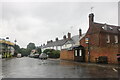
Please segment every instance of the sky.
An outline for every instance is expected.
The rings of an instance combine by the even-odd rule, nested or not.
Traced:
[[[78,31],[80,27],[82,29],[82,33],[85,33],[87,30],[89,26],[88,25],[88,16],[90,13],[94,13],[95,17],[94,16],[95,22],[111,24],[112,25],[118,25],[118,0],[107,0],[107,2],[99,2],[102,0],[98,0],[98,2],[96,2],[93,0],[89,0],[89,2],[86,0],[82,1],[84,0],[68,0],[64,1],[60,0],[56,1],[54,0],[50,1],[46,0],[45,1],[39,0],[41,1],[35,0],[1,0],[0,3],[0,38],[4,38],[9,37],[9,39],[12,43],[16,38],[18,46],[26,48],[27,44],[31,42],[35,43],[36,46],[40,46],[40,45],[45,43],[50,40],[55,40],[56,37],[58,37],[58,39],[62,39],[63,37],[63,35],[67,35],[68,32],[70,32],[72,36],[77,35],[78,35]],[[91,7],[95,7],[92,9],[91,11]]]

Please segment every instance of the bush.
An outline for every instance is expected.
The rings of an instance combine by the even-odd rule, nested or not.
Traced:
[[[50,57],[48,58],[59,58],[60,56],[60,51],[58,50],[51,49],[47,49],[42,52],[45,53]]]

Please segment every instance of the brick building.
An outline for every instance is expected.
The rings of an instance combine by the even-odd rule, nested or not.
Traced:
[[[89,28],[87,32],[87,33],[82,36],[81,37],[79,43],[80,41],[80,45],[78,46],[72,47],[72,49],[70,50],[62,50],[60,56],[61,59],[70,60],[86,62],[96,62],[100,57],[104,57],[106,58],[108,63],[112,63],[117,64],[118,62],[117,58],[117,54],[120,54],[120,27],[118,26],[109,25],[105,23],[105,24],[98,23],[94,22],[94,14],[92,13],[90,14],[89,15]]]
[[[89,28],[85,36],[80,40],[80,44],[85,48],[85,57],[86,61],[95,62],[97,61],[95,60],[101,56],[106,56],[108,61],[108,63],[118,63],[117,58],[117,54],[120,54],[120,28],[119,26],[115,26],[111,25],[98,23],[94,22],[94,14],[92,13],[90,14],[89,15]]]

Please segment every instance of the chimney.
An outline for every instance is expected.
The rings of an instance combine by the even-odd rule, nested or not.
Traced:
[[[68,32],[68,39],[71,39],[71,33]]]
[[[42,45],[45,46],[45,44]]]
[[[41,48],[43,46],[41,43]]]
[[[56,38],[56,41],[58,41],[58,38]]]
[[[92,13],[90,14],[89,15],[89,28],[94,21],[94,14]]]
[[[54,42],[52,40],[49,42]]]
[[[52,40],[48,41],[47,40],[47,44],[53,42]]]
[[[79,39],[82,35],[82,31],[83,30],[79,29]]]
[[[47,41],[47,45],[49,42],[50,41]]]
[[[63,39],[66,39],[66,35],[65,36],[64,34]]]

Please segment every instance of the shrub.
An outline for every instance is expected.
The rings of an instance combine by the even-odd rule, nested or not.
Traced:
[[[49,57],[50,58],[59,58],[60,56],[60,51],[58,50],[51,49],[47,49],[42,52],[46,53]]]

